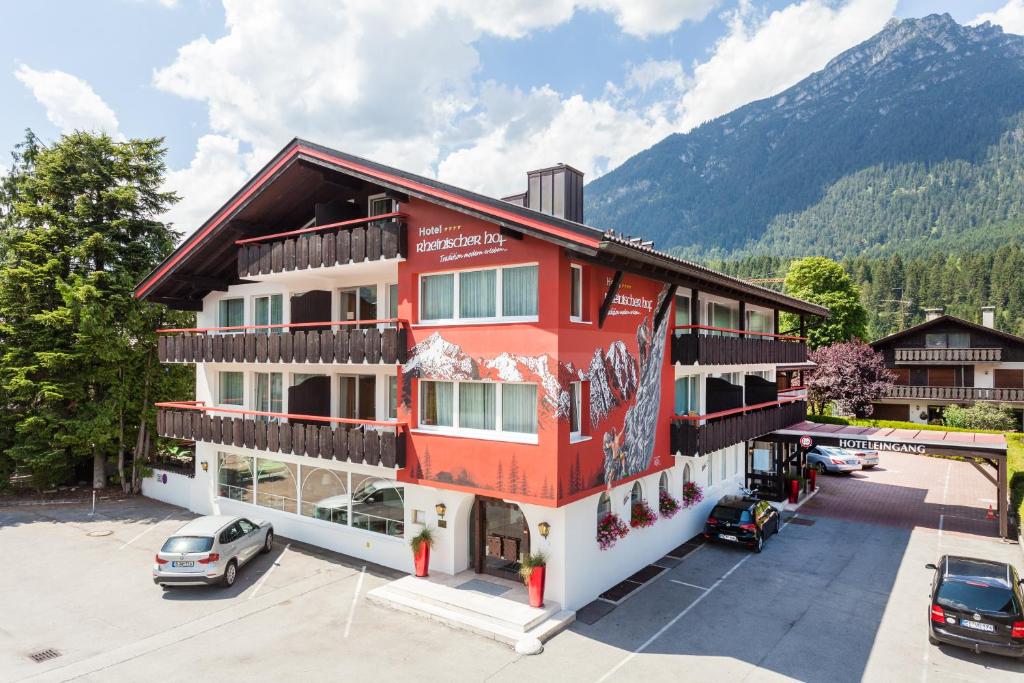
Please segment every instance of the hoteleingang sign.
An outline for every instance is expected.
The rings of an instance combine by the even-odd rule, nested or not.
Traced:
[[[926,446],[921,444],[881,441],[862,439],[839,438],[837,443],[840,448],[855,450],[868,450],[920,454],[922,455],[926,453]]]

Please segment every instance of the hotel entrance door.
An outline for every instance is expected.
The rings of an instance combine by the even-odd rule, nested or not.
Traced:
[[[530,552],[530,540],[528,524],[524,515],[517,505],[492,498],[477,497],[471,517],[471,563],[477,573],[483,573],[518,581],[521,557]]]

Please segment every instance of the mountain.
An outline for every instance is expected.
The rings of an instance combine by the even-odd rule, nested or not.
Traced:
[[[887,252],[913,253],[931,247],[990,245],[994,234],[1003,239],[1024,237],[1024,40],[988,23],[972,27],[958,25],[948,14],[892,21],[874,37],[834,58],[826,67],[776,96],[751,103],[687,132],[670,136],[587,185],[585,209],[588,223],[655,240],[657,247],[698,258],[761,254],[788,255],[823,254],[838,257]]]

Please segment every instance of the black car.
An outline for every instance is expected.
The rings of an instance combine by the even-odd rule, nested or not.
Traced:
[[[943,556],[938,565],[928,564],[927,568],[935,570],[932,588],[929,627],[929,640],[931,644],[947,643],[980,652],[1020,657],[1024,656],[1024,594],[1016,569],[1006,563],[956,556]]]
[[[709,540],[717,540],[742,544],[752,548],[757,552],[761,552],[764,541],[770,534],[778,533],[780,526],[780,514],[769,502],[737,495],[732,495],[721,498],[711,512],[705,524],[704,537]]]

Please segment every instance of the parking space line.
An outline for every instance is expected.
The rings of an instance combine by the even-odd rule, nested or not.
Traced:
[[[160,524],[170,518],[174,513],[169,514],[159,521],[149,526],[140,533],[119,547],[118,550],[122,550],[153,530]]]
[[[366,566],[363,564],[353,597],[344,632],[343,638],[347,639],[349,636],[355,610],[362,587],[366,571]]]
[[[247,600],[252,600],[257,594],[262,586],[273,572],[280,564],[285,554],[290,549],[290,543],[284,547],[281,553],[268,570],[255,585],[252,593],[248,596]]]
[[[670,582],[686,586],[705,591],[710,590],[706,587],[701,586],[674,579],[669,579]]]

